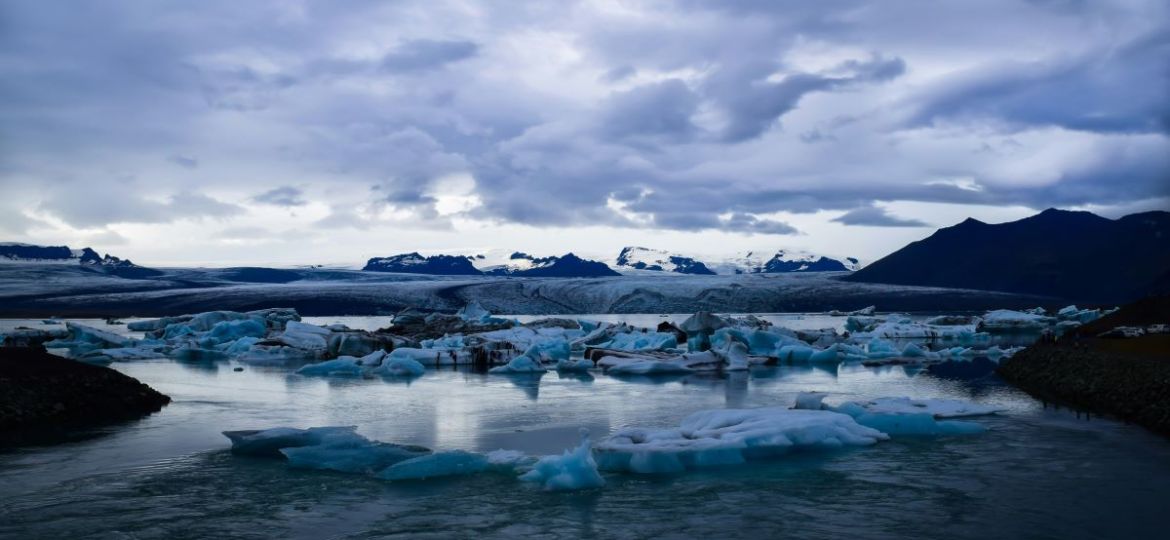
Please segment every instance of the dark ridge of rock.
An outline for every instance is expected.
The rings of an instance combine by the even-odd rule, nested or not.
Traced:
[[[25,348],[0,348],[0,444],[25,441],[28,433],[43,433],[93,427],[137,418],[157,411],[170,402],[170,398],[139,381],[109,368],[74,361],[50,354],[41,349]]]
[[[1114,416],[1143,426],[1166,435],[1170,435],[1170,334],[1153,334],[1130,338],[1097,338],[1099,334],[1120,326],[1146,327],[1151,325],[1170,323],[1170,296],[1152,296],[1124,306],[1115,312],[1064,334],[1054,343],[1038,343],[1018,353],[1002,363],[996,372],[1004,379],[1040,398]]]
[[[849,281],[974,289],[1056,297],[1079,303],[1111,303],[1128,302],[1170,288],[1170,212],[1158,211],[1135,214],[1112,220],[1086,212],[1051,209],[1018,221],[992,225],[969,219],[957,225],[940,229],[927,238],[914,242],[845,278]]]
[[[996,372],[1004,379],[1040,399],[1064,404],[1094,412],[1108,414],[1137,424],[1170,437],[1170,359],[1098,350],[1070,344],[1038,344],[1021,351],[1002,363]]]

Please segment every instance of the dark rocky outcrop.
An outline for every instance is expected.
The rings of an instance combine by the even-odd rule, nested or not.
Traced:
[[[0,443],[24,440],[27,433],[92,427],[137,418],[157,411],[170,402],[170,398],[135,379],[109,368],[81,363],[50,354],[41,349],[25,348],[0,348]]]
[[[1003,362],[996,371],[1003,379],[1044,400],[1065,404],[1093,412],[1108,414],[1133,422],[1166,435],[1170,435],[1170,334],[1157,334],[1115,339],[1097,337],[1100,333],[1118,326],[1145,326],[1170,322],[1170,296],[1147,298],[1126,306],[1114,313],[1069,332],[1054,342],[1042,342],[1029,347]]]

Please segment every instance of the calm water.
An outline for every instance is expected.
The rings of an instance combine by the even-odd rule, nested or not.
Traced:
[[[107,429],[85,441],[0,453],[0,536],[15,538],[464,538],[771,538],[1163,538],[1170,504],[1170,442],[1121,423],[1048,408],[985,373],[965,373],[962,379],[902,367],[821,369],[802,367],[765,368],[735,375],[632,380],[606,377],[511,377],[435,370],[407,384],[377,380],[304,378],[287,370],[250,367],[236,373],[230,363],[192,365],[161,360],[112,365],[176,399],[153,417]],[[900,395],[958,398],[1003,405],[1009,412],[979,420],[991,429],[975,436],[898,440],[841,452],[796,454],[780,460],[664,477],[607,474],[605,488],[575,493],[546,493],[502,475],[487,475],[413,483],[392,483],[355,475],[290,470],[282,462],[233,457],[220,431],[278,426],[355,425],[369,438],[441,448],[486,451],[507,447],[541,455],[575,445],[578,427],[588,427],[596,438],[624,426],[672,426],[687,414],[700,409],[790,404],[798,391],[830,391],[837,399]]]

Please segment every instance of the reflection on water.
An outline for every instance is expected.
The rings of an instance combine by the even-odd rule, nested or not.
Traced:
[[[163,360],[113,365],[176,399],[156,416],[103,430],[97,438],[0,454],[0,537],[26,538],[377,537],[563,537],[632,538],[708,536],[714,538],[804,537],[935,538],[1035,537],[1040,538],[1156,537],[1170,492],[1170,443],[1134,427],[1046,407],[998,380],[989,361],[928,366],[771,366],[738,373],[617,378],[599,374],[490,375],[454,369],[432,370],[414,380],[302,377],[285,368],[242,366],[229,363],[183,363]],[[418,483],[390,483],[360,476],[289,470],[280,462],[232,457],[221,431],[287,426],[353,425],[372,439],[442,448],[487,451],[504,448],[535,454],[557,453],[574,445],[582,426],[599,438],[619,428],[676,426],[682,417],[701,409],[787,405],[802,391],[823,391],[834,401],[882,396],[949,397],[1004,406],[1006,414],[977,420],[991,429],[977,436],[899,440],[841,452],[794,454],[780,460],[662,477],[607,475],[605,489],[550,495],[506,476],[492,475]]]

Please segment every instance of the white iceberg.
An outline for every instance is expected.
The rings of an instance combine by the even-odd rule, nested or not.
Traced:
[[[639,473],[656,473],[677,472],[690,468],[741,463],[747,460],[778,456],[794,449],[819,449],[871,445],[888,438],[883,432],[860,425],[848,415],[822,410],[795,410],[779,407],[753,409],[720,409],[700,411],[684,418],[678,428],[668,429],[624,428],[599,442],[595,448],[601,470],[627,471]]]
[[[357,434],[355,426],[329,426],[304,429],[280,427],[261,430],[227,431],[222,433],[232,441],[231,451],[235,454],[263,457],[281,457],[280,449],[318,445],[326,443],[337,445],[348,443],[360,444],[369,440]]]
[[[978,423],[941,419],[994,414],[1002,409],[957,400],[939,399],[923,399],[917,400],[905,397],[891,397],[862,401],[851,401],[834,406],[823,403],[824,394],[808,393],[797,396],[795,408],[802,410],[825,410],[849,415],[858,423],[878,430],[888,435],[902,436],[907,435],[929,436],[936,435],[953,435],[979,433],[986,430]]]

